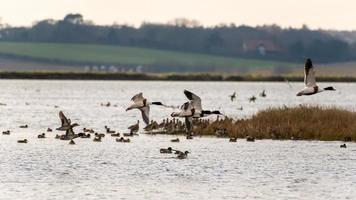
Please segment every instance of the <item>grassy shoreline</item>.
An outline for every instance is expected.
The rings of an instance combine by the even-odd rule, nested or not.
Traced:
[[[245,76],[227,75],[223,75],[211,73],[192,73],[188,74],[170,73],[102,73],[72,72],[50,71],[22,71],[12,72],[0,71],[0,79],[46,79],[69,80],[136,80],[159,81],[257,81],[280,82],[287,81],[303,81],[303,76],[253,76],[249,75]],[[332,76],[322,76],[317,78],[319,82],[356,82],[356,77]]]
[[[220,132],[220,136],[227,137],[245,138],[247,136],[252,136],[258,139],[274,139],[283,140],[287,139],[298,140],[310,140],[333,141],[356,141],[356,112],[353,112],[333,107],[323,107],[313,106],[311,107],[303,106],[291,108],[286,107],[276,108],[271,108],[259,112],[255,115],[248,119],[235,120],[228,118],[221,120],[217,120],[207,125],[195,127],[194,132],[200,135],[216,135]]]

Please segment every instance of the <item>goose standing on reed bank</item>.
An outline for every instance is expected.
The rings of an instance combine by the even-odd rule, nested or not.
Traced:
[[[137,94],[131,98],[131,101],[134,103],[125,110],[128,111],[134,109],[139,109],[141,112],[143,120],[146,124],[147,126],[149,123],[149,119],[150,105],[157,105],[161,106],[170,107],[165,105],[160,102],[148,102],[146,98],[143,97],[143,93],[142,92],[138,94]]]
[[[297,96],[307,95],[311,95],[325,91],[334,91],[336,90],[332,87],[320,88],[316,83],[315,73],[314,68],[312,62],[310,58],[308,58],[305,63],[304,72],[304,81],[305,87],[301,91],[297,93]]]
[[[180,108],[180,112],[174,112],[170,115],[173,117],[184,117],[185,119],[185,124],[188,132],[189,134],[192,128],[192,119],[195,118],[205,117],[214,114],[218,115],[222,115],[219,110],[212,111],[208,110],[204,110],[202,109],[201,98],[195,94],[187,90],[184,90],[184,93],[186,97],[187,97],[189,101],[184,103]]]

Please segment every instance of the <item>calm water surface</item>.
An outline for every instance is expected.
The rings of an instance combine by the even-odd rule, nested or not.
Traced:
[[[104,124],[121,132],[127,131],[126,127],[141,119],[139,111],[125,112],[125,108],[130,104],[129,99],[140,90],[150,101],[162,101],[169,105],[179,105],[186,100],[182,90],[189,89],[202,97],[204,109],[218,109],[227,115],[236,118],[248,117],[265,108],[279,106],[296,106],[300,104],[334,106],[355,110],[356,106],[356,84],[331,83],[338,91],[307,97],[295,97],[296,92],[303,86],[300,82],[289,85],[282,83],[156,82],[102,81],[35,81],[3,80],[0,83],[0,103],[7,104],[0,107],[0,130],[11,130],[12,134],[8,136],[0,135],[0,199],[195,199],[356,199],[356,145],[350,142],[347,149],[339,149],[340,142],[275,141],[265,140],[250,143],[240,140],[236,143],[229,143],[224,139],[205,137],[187,141],[183,138],[181,143],[170,143],[171,136],[150,136],[142,134],[133,138],[130,144],[116,143],[112,137],[105,137],[102,143],[95,143],[90,139],[77,139],[74,146],[68,145],[66,141],[55,140],[54,137],[58,132],[47,133],[47,138],[42,140],[37,139],[37,135],[45,131],[48,127],[55,128],[59,126],[58,111],[62,110],[71,120],[80,124],[78,131],[83,127],[90,127],[104,133]],[[159,148],[168,146],[192,152],[186,160],[177,160],[171,155],[159,154]],[[168,116],[173,110],[151,107],[151,119],[160,120]],[[227,96],[235,91],[239,94],[233,103]],[[29,140],[29,144],[17,144],[16,140],[25,138]],[[249,103],[247,99],[253,95],[257,96],[256,103]],[[267,98],[260,98],[257,94],[266,89]],[[103,107],[99,104],[109,102],[117,107]],[[29,124],[29,129],[20,129],[18,125]],[[321,86],[331,85],[322,82]],[[242,105],[243,111],[237,110]]]

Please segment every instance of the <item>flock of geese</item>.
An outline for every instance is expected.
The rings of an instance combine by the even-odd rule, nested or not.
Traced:
[[[137,108],[141,112],[142,118],[146,125],[146,128],[152,125],[152,121],[150,125],[150,106],[153,105],[176,109],[177,111],[172,112],[170,116],[174,118],[180,118],[184,120],[183,126],[188,139],[192,139],[192,121],[197,120],[212,115],[224,115],[218,110],[205,110],[202,106],[202,101],[200,97],[192,92],[184,89],[184,94],[188,100],[179,107],[168,106],[160,102],[149,102],[143,95],[143,93],[138,93],[131,98],[132,104],[125,111],[129,111]],[[97,133],[92,129],[83,128],[83,132],[77,134],[72,130],[80,124],[76,123],[72,123],[70,119],[66,117],[62,111],[60,111],[59,116],[61,123],[60,127],[56,128],[56,130],[65,132],[65,134],[59,135],[57,134],[55,138],[62,140],[70,140],[69,144],[73,145],[75,144],[74,139],[79,138],[90,138],[92,133],[94,135],[93,142],[101,142],[102,138],[106,136],[103,134]],[[305,63],[304,72],[304,82],[305,86],[301,91],[297,93],[297,96],[312,95],[325,91],[334,91],[335,89],[329,86],[324,88],[319,87],[316,83],[315,72],[311,59],[308,58]],[[136,136],[139,129],[139,119],[137,123],[129,127],[130,133],[124,133],[122,138],[119,132],[118,133],[105,126],[106,132],[107,134],[111,134],[112,137],[116,137],[116,142],[121,142],[128,143],[131,141],[128,137]],[[160,149],[160,153],[169,154],[176,153],[178,159],[182,159],[187,158],[189,151],[182,151],[174,149],[171,147],[164,149]],[[236,100],[236,91],[233,94],[229,96],[231,101]],[[259,95],[261,97],[266,97],[266,93],[264,89]],[[22,140],[18,140],[18,143],[28,143],[27,138]],[[249,98],[249,102],[254,102],[257,98],[253,96]],[[45,134],[43,133],[37,136],[39,138],[45,138]],[[3,135],[9,135],[11,131],[4,131]],[[179,142],[179,138],[171,140],[171,142]],[[52,129],[48,128],[47,132],[52,132]],[[232,142],[237,139],[232,138],[229,142]],[[29,126],[25,125],[20,128],[26,128]]]

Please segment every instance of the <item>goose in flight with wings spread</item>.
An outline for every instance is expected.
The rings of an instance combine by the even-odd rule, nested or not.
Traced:
[[[314,68],[312,62],[310,58],[308,58],[305,63],[304,72],[304,81],[305,87],[301,91],[297,93],[297,96],[307,95],[311,95],[325,91],[334,91],[336,90],[332,87],[321,88],[316,84],[315,73]]]
[[[55,130],[66,131],[65,135],[62,135],[60,139],[65,139],[69,140],[74,139],[83,135],[83,133],[75,134],[73,130],[74,126],[75,127],[80,125],[76,123],[71,124],[71,120],[67,118],[66,117],[63,113],[61,110],[59,113],[59,117],[61,121],[61,127],[60,127]]]
[[[170,107],[165,105],[160,102],[148,102],[146,98],[143,97],[143,93],[142,92],[138,94],[137,94],[131,98],[131,101],[134,103],[125,110],[128,111],[134,109],[139,109],[141,112],[143,120],[146,124],[147,125],[148,125],[150,121],[149,120],[150,105],[158,105],[168,107]]]
[[[59,117],[61,121],[61,127],[57,128],[56,130],[64,131],[68,131],[72,129],[74,129],[72,128],[80,125],[76,123],[72,124],[71,125],[71,120],[66,118],[62,111],[59,112]]]
[[[201,98],[195,94],[187,90],[184,90],[184,93],[186,97],[187,97],[189,101],[184,103],[180,108],[180,112],[174,112],[170,115],[173,117],[184,117],[185,119],[186,127],[189,133],[192,128],[192,119],[194,118],[198,118],[208,116],[213,114],[222,115],[220,111],[214,110],[216,111],[204,110],[202,109],[201,100]]]

